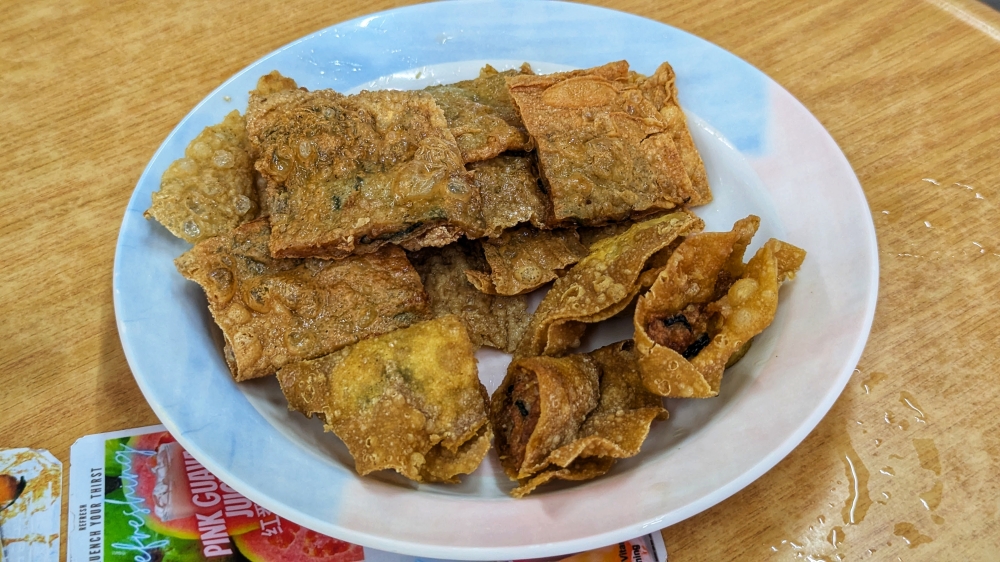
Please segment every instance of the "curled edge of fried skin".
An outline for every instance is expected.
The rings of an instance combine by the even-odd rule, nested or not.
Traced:
[[[641,287],[641,277],[651,257],[679,237],[698,232],[704,227],[704,221],[686,210],[663,215],[636,223],[623,233],[600,240],[590,245],[590,253],[555,282],[538,307],[515,352],[515,357],[542,355],[558,355],[572,348],[584,328],[582,324],[598,322],[616,314],[628,306]]]
[[[308,416],[317,415],[324,421],[324,429],[338,435],[348,448],[355,462],[355,470],[362,476],[378,470],[392,469],[417,482],[458,482],[457,475],[474,472],[488,452],[493,436],[487,413],[488,396],[477,376],[472,346],[465,329],[456,316],[446,316],[382,335],[317,359],[290,364],[278,371],[278,380],[291,408]],[[433,373],[435,369],[453,370],[450,377],[440,378]],[[457,400],[451,406],[441,400]]]
[[[654,343],[645,330],[651,316],[646,315],[649,302],[641,299],[636,311],[636,342],[640,355],[639,364],[644,384],[652,392],[665,397],[709,398],[718,395],[724,370],[733,363],[732,358],[746,352],[749,341],[770,325],[777,310],[779,288],[783,281],[794,278],[806,255],[804,250],[776,239],[769,239],[745,266],[742,273],[723,296],[708,306],[722,315],[722,327],[705,348],[689,360],[674,350]],[[726,268],[736,267],[732,260],[727,260]],[[672,270],[668,267],[661,275],[670,275]]]
[[[596,366],[599,373],[597,405],[588,413],[578,428],[564,427],[558,442],[566,443],[554,449],[550,446],[555,440],[541,423],[535,426],[527,446],[542,444],[534,453],[542,453],[549,449],[542,462],[524,463],[517,472],[505,468],[509,476],[518,480],[519,486],[511,493],[515,497],[522,497],[538,486],[554,479],[571,480],[585,480],[605,474],[617,458],[626,458],[638,454],[653,421],[667,419],[668,413],[662,406],[661,398],[644,388],[638,370],[633,341],[627,340],[606,346],[588,354],[554,358],[537,358],[562,367],[557,373],[570,376],[560,382],[566,383],[586,367]],[[495,425],[505,423],[496,415],[511,411],[507,402],[512,398],[504,389],[513,382],[508,376],[491,400],[491,420]],[[548,409],[561,402],[543,399],[552,386],[539,383],[539,422]],[[502,432],[498,437],[498,450],[504,447]]]

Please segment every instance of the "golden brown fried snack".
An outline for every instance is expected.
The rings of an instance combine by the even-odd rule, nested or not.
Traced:
[[[357,472],[362,476],[377,470],[392,469],[415,481],[458,482],[457,475],[474,472],[488,451],[492,435],[486,411],[487,397],[485,389],[479,381],[473,347],[460,320],[454,316],[446,316],[371,338],[318,359],[290,364],[279,370],[278,380],[292,408],[308,416],[319,414],[325,423],[325,428],[341,438],[354,458]]]
[[[257,215],[258,207],[257,195],[252,175],[252,165],[248,152],[249,146],[243,117],[234,109],[221,123],[205,128],[186,148],[184,157],[173,162],[162,176],[160,190],[152,194],[152,206],[143,214],[147,219],[154,218],[175,235],[191,243],[196,243],[229,231]]]
[[[640,213],[673,208],[696,201],[696,196],[670,131],[652,104],[629,78],[627,62],[622,61],[587,70],[538,76],[515,76],[507,78],[507,83],[522,118],[536,146],[541,174],[553,203],[555,220],[581,224],[602,224]]]
[[[666,124],[680,155],[686,173],[691,181],[694,193],[688,206],[708,204],[712,199],[705,168],[689,130],[686,118],[679,104],[675,73],[669,63],[663,62],[649,78],[633,73],[629,78],[636,83],[643,94],[655,107]]]
[[[663,396],[704,398],[718,395],[723,372],[735,355],[743,356],[749,340],[764,330],[773,320],[777,305],[778,288],[784,279],[793,277],[805,257],[805,251],[774,239],[767,242],[747,264],[742,263],[743,255],[759,224],[759,219],[752,215],[737,222],[731,232],[697,234],[687,238],[678,246],[648,293],[639,299],[635,313],[636,342],[643,381],[649,390]]]
[[[490,272],[470,270],[466,272],[469,281],[481,291],[489,294],[512,295],[528,293],[555,279],[567,267],[586,257],[588,251],[579,241],[575,229],[537,230],[531,227],[523,227],[505,232],[500,238],[483,241],[482,245]]]
[[[431,95],[442,109],[448,125],[458,144],[465,162],[475,162],[489,159],[509,150],[518,151],[531,150],[531,144],[526,130],[518,115],[506,86],[505,77],[533,73],[528,65],[524,64],[520,70],[509,70],[500,72],[488,65],[483,68],[477,78],[451,84],[428,87],[424,91]]]
[[[183,276],[198,283],[205,291],[211,313],[225,336],[225,358],[235,379],[239,381],[270,375],[289,362],[321,356],[368,337],[398,329],[429,317],[428,301],[418,275],[400,248],[388,247],[371,254],[337,261],[272,258],[268,250],[270,229],[265,218],[242,225],[226,234],[202,242],[176,260],[175,264]]]
[[[591,246],[589,255],[574,266],[562,277],[557,279],[533,315],[527,330],[516,351],[515,356],[558,355],[577,345],[586,324],[598,322],[611,317],[627,307],[640,289],[641,274],[652,256],[669,245],[678,237],[700,231],[704,224],[697,216],[685,211],[665,215],[637,223],[621,234],[604,239]]]
[[[345,96],[330,90],[284,90],[268,93],[252,92],[247,117],[247,130],[254,154],[259,155],[254,166],[267,179],[272,231],[270,250],[277,257],[317,257],[338,259],[354,253],[370,252],[389,242],[413,249],[425,246],[444,246],[466,232],[480,232],[482,225],[479,196],[440,108],[428,94],[420,92],[378,91]]]
[[[502,155],[495,158],[471,164],[469,168],[473,174],[473,181],[481,196],[482,202],[482,213],[485,231],[477,234],[490,237],[500,236],[503,231],[522,223],[530,223],[539,228],[545,228],[553,223],[551,202],[540,186],[533,156]]]
[[[633,342],[629,340],[610,345],[588,354],[555,358],[547,357],[523,358],[516,361],[491,401],[491,419],[497,435],[496,443],[502,464],[510,477],[519,479],[520,485],[511,494],[521,498],[539,485],[552,479],[581,480],[595,477],[607,471],[615,459],[633,456],[638,453],[654,419],[666,419],[668,413],[662,406],[661,399],[644,388],[640,377]],[[579,421],[576,412],[591,403],[567,398],[582,396],[587,400],[594,387],[591,372],[596,367],[599,379],[597,404]]]
[[[451,314],[457,315],[465,325],[476,348],[484,345],[510,352],[520,339],[529,320],[526,296],[502,296],[485,294],[475,288],[465,276],[467,270],[482,270],[485,266],[485,262],[476,243],[461,242],[441,248],[429,248],[410,254],[412,262],[419,273],[430,300],[430,307],[435,317]]]

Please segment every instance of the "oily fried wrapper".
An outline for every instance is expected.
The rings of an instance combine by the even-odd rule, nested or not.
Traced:
[[[272,258],[268,250],[270,230],[266,219],[259,219],[243,225],[226,234],[201,242],[174,262],[181,274],[202,286],[205,291],[211,312],[225,339],[225,357],[235,380],[240,381],[269,375],[289,362],[321,356],[368,337],[397,329],[430,317],[428,301],[417,273],[399,247],[387,247],[374,253],[337,261]]]
[[[684,170],[692,184],[693,194],[688,206],[704,205],[710,202],[712,197],[704,164],[691,135],[685,115],[678,102],[678,93],[676,85],[676,76],[670,64],[664,61],[649,78],[633,73],[631,77],[645,97],[652,103],[659,113],[661,119],[665,122],[683,163]]]
[[[476,162],[492,158],[506,151],[523,151],[531,149],[531,142],[523,123],[518,115],[506,86],[505,77],[533,73],[526,63],[518,70],[510,70],[499,72],[490,65],[485,66],[476,79],[429,87],[423,90],[432,96],[442,110],[449,128],[456,139],[465,162]]]
[[[253,153],[259,155],[254,166],[267,181],[272,237],[269,249],[277,257],[314,257],[338,259],[354,253],[368,253],[389,242],[411,249],[449,244],[465,233],[482,231],[480,200],[443,113],[430,95],[421,92],[367,91],[347,97],[331,90],[286,89],[268,93],[252,92],[247,115],[247,129]]]
[[[666,419],[668,413],[662,406],[661,399],[644,388],[639,372],[633,342],[629,340],[610,345],[585,355],[575,355],[559,358],[544,358],[545,362],[559,364],[564,371],[583,370],[585,365],[597,366],[599,374],[598,403],[577,427],[568,424],[559,435],[560,446],[552,448],[554,431],[541,423],[548,409],[566,403],[545,395],[548,388],[564,389],[543,381],[547,374],[536,369],[534,373],[524,373],[534,365],[529,362],[517,366],[522,372],[511,373],[491,399],[491,421],[497,429],[497,448],[510,450],[509,462],[516,461],[517,453],[511,445],[524,442],[524,431],[530,431],[530,421],[536,417],[539,421],[528,440],[524,457],[527,462],[529,453],[546,453],[545,460],[523,468],[518,474],[521,486],[512,493],[517,497],[525,495],[538,485],[554,478],[580,480],[595,477],[607,471],[613,459],[637,455],[654,419]],[[580,378],[561,374],[563,385],[579,384]],[[595,462],[585,462],[589,458],[599,460],[603,471],[581,470],[593,466]],[[531,374],[536,376],[537,398],[530,391]],[[524,410],[511,402],[518,400],[524,404]],[[572,431],[572,438],[564,436]]]
[[[625,309],[641,288],[640,277],[649,259],[659,251],[668,246],[678,237],[700,231],[704,225],[703,221],[689,212],[679,211],[636,223],[625,232],[599,241],[590,247],[590,253],[555,282],[538,307],[516,351],[516,356],[558,355],[573,347],[586,324],[602,321]]]
[[[571,221],[577,224],[599,224],[622,219],[635,214],[690,204],[696,197],[670,130],[653,105],[629,78],[628,65],[625,60],[586,70],[537,76],[513,76],[507,78],[508,87],[536,148],[541,175],[552,201],[555,221]]]
[[[475,242],[460,242],[441,248],[427,248],[409,255],[419,274],[429,298],[430,307],[434,317],[453,314],[458,316],[465,325],[475,346],[488,346],[510,352],[521,338],[529,320],[526,296],[509,296],[485,294],[472,285],[466,275],[468,270],[481,271],[486,267],[481,250]]]
[[[319,414],[325,422],[325,429],[334,433],[344,442],[354,459],[357,472],[362,475],[378,470],[392,469],[415,481],[458,482],[457,475],[473,472],[487,453],[492,435],[487,416],[487,394],[478,377],[473,346],[460,320],[454,316],[445,316],[365,340],[319,359],[288,364],[278,372],[278,380],[291,408],[308,415]]]
[[[154,218],[175,235],[193,244],[227,232],[239,225],[256,217],[258,209],[258,199],[252,174],[253,168],[248,152],[249,146],[243,117],[235,109],[220,123],[206,128],[185,148],[185,156],[171,163],[162,176],[160,190],[152,194],[152,206],[143,214],[147,218]]]
[[[586,257],[588,250],[580,242],[574,229],[540,230],[530,227],[521,227],[504,233],[500,238],[483,241],[482,245],[490,273],[471,270],[466,272],[469,281],[481,291],[489,294],[512,295],[528,293],[557,278],[565,268]]]
[[[734,227],[736,251],[727,254],[723,244],[707,239],[690,238],[681,245],[657,282],[640,301],[636,309],[636,342],[640,356],[639,363],[644,383],[649,390],[662,396],[704,398],[718,395],[723,373],[735,356],[742,356],[750,339],[760,333],[772,322],[777,307],[778,289],[783,281],[794,276],[806,256],[803,250],[775,239],[769,240],[742,269],[739,277],[728,277],[727,268],[736,269],[733,255],[741,255],[749,239],[746,226],[739,223]],[[683,313],[701,305],[709,319],[705,346],[690,353],[681,353],[656,341],[649,331],[651,320],[677,313]],[[704,288],[712,285],[712,271],[718,272],[713,290]],[[701,244],[700,252],[695,246]]]
[[[542,356],[515,359],[508,367],[507,376],[492,396],[490,404],[490,416],[496,435],[496,447],[502,466],[511,479],[521,479],[529,477],[548,465],[547,458],[552,451],[573,440],[586,417],[597,405],[599,397],[599,371],[597,365],[589,358],[581,354],[558,358]]]
[[[503,231],[523,223],[529,223],[539,228],[546,228],[553,223],[551,201],[541,188],[533,155],[505,155],[487,160],[473,163],[468,166],[473,175],[473,182],[481,195],[484,231],[473,237],[496,237],[501,235]]]

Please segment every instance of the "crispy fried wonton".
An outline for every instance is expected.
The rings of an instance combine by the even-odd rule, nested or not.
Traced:
[[[501,237],[481,242],[490,273],[470,270],[466,272],[469,281],[481,291],[489,294],[512,295],[528,293],[557,278],[561,271],[585,257],[588,253],[587,248],[581,244],[574,229],[538,230],[531,227],[524,227],[505,232]]]
[[[487,416],[487,392],[479,380],[473,346],[460,320],[454,316],[445,316],[372,338],[318,359],[290,364],[279,370],[278,380],[292,408],[308,416],[319,414],[325,423],[325,428],[341,438],[355,460],[356,471],[361,475],[384,469],[392,469],[415,481],[458,482],[457,475],[474,472],[488,451],[492,435]]]
[[[484,67],[477,78],[450,84],[428,87],[424,91],[431,95],[442,110],[452,133],[456,139],[465,162],[475,162],[490,159],[506,151],[522,151],[531,149],[530,140],[506,87],[505,77],[533,73],[528,65],[524,64],[520,70],[510,70],[499,72],[490,65]]]
[[[469,168],[473,174],[473,181],[481,196],[482,202],[482,214],[485,230],[481,235],[491,237],[499,236],[505,230],[522,223],[530,223],[539,228],[544,228],[553,223],[551,202],[540,186],[533,156],[502,155],[495,158],[471,164]]]
[[[431,310],[434,316],[453,314],[458,316],[466,326],[470,337],[476,347],[485,345],[510,352],[521,338],[530,316],[527,310],[527,299],[523,296],[506,296],[485,294],[474,287],[466,277],[466,270],[483,270],[486,263],[476,242],[460,242],[441,248],[427,248],[409,255],[419,274],[429,297]]]
[[[418,275],[401,249],[391,246],[370,254],[337,261],[272,258],[268,250],[270,228],[264,218],[243,225],[226,234],[202,242],[176,260],[176,266],[183,276],[196,282],[205,290],[211,313],[224,334],[226,360],[235,379],[239,381],[270,375],[288,362],[321,356],[368,337],[400,328],[430,317],[427,299]]]
[[[700,231],[705,223],[685,210],[636,223],[625,232],[602,240],[591,246],[589,255],[574,266],[562,277],[557,279],[536,310],[526,331],[516,350],[515,356],[558,355],[578,345],[586,324],[602,321],[620,312],[629,305],[640,289],[641,274],[652,256],[672,243],[677,237]]]
[[[676,85],[676,76],[670,64],[664,61],[649,78],[634,73],[630,76],[638,85],[639,89],[657,110],[665,123],[680,154],[685,171],[691,181],[694,193],[687,205],[694,206],[709,203],[712,199],[704,164],[698,152],[688,127],[686,118],[678,102],[678,93]]]
[[[270,248],[275,257],[314,257],[338,259],[354,253],[367,253],[390,241],[410,249],[449,244],[467,231],[482,231],[480,200],[443,113],[430,95],[421,92],[367,91],[347,97],[331,90],[282,90],[264,94],[252,91],[247,117],[247,129],[253,153],[259,155],[254,166],[267,180],[272,232]]]
[[[143,214],[147,218],[154,218],[175,235],[191,243],[196,243],[229,231],[242,223],[255,218],[258,210],[258,199],[252,174],[253,168],[248,152],[249,146],[243,117],[235,109],[220,123],[206,128],[186,147],[184,157],[173,162],[163,174],[160,190],[152,194],[152,206]]]
[[[540,171],[553,203],[555,220],[581,224],[600,224],[647,212],[691,204],[698,199],[667,124],[653,105],[629,78],[627,62],[621,61],[586,70],[536,76],[513,76],[507,78],[507,83],[529,133],[536,145]]]
[[[759,224],[759,219],[752,215],[737,222],[730,232],[701,233],[687,237],[676,249],[648,293],[640,298],[635,310],[635,335],[642,378],[648,389],[662,396],[704,398],[718,395],[723,372],[735,355],[745,353],[749,340],[767,328],[775,316],[780,283],[795,275],[806,255],[803,250],[775,239],[769,240],[747,264],[743,264],[743,255]]]
[[[557,358],[544,356],[517,359],[509,367],[507,376],[491,399],[490,416],[497,435],[496,444],[502,465],[510,478],[519,480],[520,484],[511,494],[521,498],[539,485],[552,479],[579,480],[595,477],[607,471],[614,459],[630,457],[638,453],[653,420],[668,417],[660,398],[643,388],[632,341],[623,341],[584,355],[573,355]]]

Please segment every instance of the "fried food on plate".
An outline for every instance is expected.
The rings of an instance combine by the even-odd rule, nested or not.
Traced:
[[[482,214],[485,230],[481,235],[491,237],[500,236],[503,231],[523,223],[529,223],[539,228],[545,228],[553,223],[551,202],[540,186],[533,156],[502,155],[495,158],[471,164],[468,167],[473,174],[473,181],[481,196],[482,202]]]
[[[615,459],[630,457],[638,453],[654,419],[666,419],[667,415],[660,398],[645,389],[639,376],[633,342],[629,340],[610,345],[585,355],[571,355],[557,358],[543,356],[516,359],[509,367],[507,376],[491,399],[490,414],[496,437],[497,450],[506,473],[521,484],[511,494],[521,498],[538,486],[553,479],[582,480],[598,476],[609,470]]]
[[[321,356],[368,337],[394,330],[430,317],[428,303],[418,275],[401,249],[391,246],[370,254],[333,261],[309,259],[275,259],[268,252],[270,229],[264,218],[243,225],[226,234],[202,242],[176,260],[175,264],[183,276],[198,283],[205,291],[211,312],[225,339],[225,358],[235,379],[239,381],[270,375],[288,362]]]
[[[591,246],[590,253],[555,282],[536,310],[526,331],[515,352],[515,356],[558,355],[578,345],[586,325],[607,319],[626,308],[641,288],[640,280],[647,263],[654,254],[671,244],[676,238],[700,231],[705,223],[685,210],[636,223],[623,233],[602,240]]]
[[[520,69],[500,72],[487,64],[476,79],[429,87],[423,90],[432,96],[442,110],[452,133],[456,139],[465,162],[475,162],[490,159],[506,151],[522,151],[531,149],[530,140],[507,89],[505,77],[532,74],[531,68],[525,63]]]
[[[552,199],[555,220],[591,225],[619,220],[639,214],[691,204],[697,198],[667,123],[662,120],[657,110],[629,78],[628,65],[624,60],[591,69],[545,75],[507,77],[507,83],[524,122],[536,146],[541,176]]]
[[[759,225],[759,218],[752,215],[737,222],[730,232],[701,233],[689,236],[677,247],[647,294],[640,297],[634,316],[636,344],[643,381],[648,389],[662,396],[704,398],[718,395],[725,368],[745,352],[751,339],[765,329],[773,320],[777,307],[779,286],[785,280],[793,277],[806,256],[803,250],[775,239],[769,240],[747,264],[743,264],[743,255]]]
[[[341,438],[354,458],[356,471],[361,475],[384,469],[392,469],[415,481],[440,482],[458,482],[457,475],[474,472],[488,451],[492,435],[487,414],[487,392],[479,380],[473,346],[460,320],[454,316],[445,316],[372,338],[318,359],[290,364],[279,370],[278,380],[291,408],[310,416],[318,413],[325,423],[325,428]]]
[[[643,94],[654,106],[665,123],[679,152],[685,171],[691,181],[694,193],[688,205],[693,206],[707,204],[712,200],[705,167],[691,135],[686,118],[678,102],[678,93],[676,85],[676,76],[670,64],[664,61],[657,69],[652,76],[646,77],[636,73],[630,73],[630,79],[636,83]]]
[[[441,248],[427,248],[409,255],[419,274],[429,297],[431,310],[435,317],[452,314],[458,316],[467,328],[470,337],[476,347],[485,345],[510,352],[520,339],[529,320],[526,297],[485,294],[474,287],[466,277],[465,271],[485,269],[485,262],[477,243],[461,242]]]
[[[582,245],[574,229],[538,230],[531,227],[523,227],[507,231],[498,238],[483,241],[482,245],[490,273],[471,270],[466,272],[469,281],[481,291],[489,294],[512,295],[528,293],[555,279],[566,267],[579,261],[588,254],[587,248]]]
[[[258,209],[257,193],[252,175],[253,167],[248,151],[249,147],[243,118],[235,109],[220,123],[206,128],[185,148],[185,156],[171,163],[162,176],[160,190],[152,194],[152,206],[143,214],[147,219],[154,218],[175,235],[193,244],[226,232],[256,217]]]
[[[269,249],[275,257],[313,257],[339,259],[354,253],[368,253],[389,242],[411,249],[449,244],[465,233],[482,231],[480,200],[443,113],[430,95],[421,92],[367,91],[347,97],[331,90],[287,89],[265,94],[252,91],[247,117],[247,130],[253,153],[259,155],[254,166],[267,179],[272,235]]]

